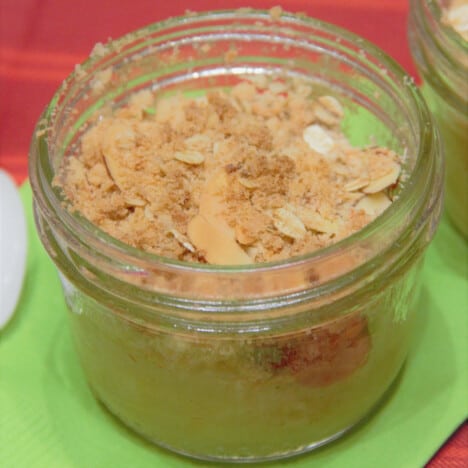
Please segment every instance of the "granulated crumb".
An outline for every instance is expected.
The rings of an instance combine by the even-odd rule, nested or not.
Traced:
[[[92,88],[94,92],[98,92],[103,91],[111,80],[113,71],[111,67],[109,67],[97,73],[96,72],[96,76],[93,80],[92,83]]]
[[[228,91],[210,91],[197,99],[180,94],[164,98],[147,91],[134,95],[127,105],[100,119],[83,137],[79,153],[65,159],[55,183],[62,187],[72,210],[79,212],[110,235],[137,248],[164,256],[191,262],[206,262],[214,264],[240,264],[279,260],[321,249],[361,229],[390,205],[389,188],[398,183],[400,176],[400,158],[391,150],[375,146],[360,149],[352,147],[340,129],[344,111],[339,101],[330,95],[312,99],[310,86],[300,82],[290,85],[280,80],[269,80],[262,76],[245,79]]]
[[[106,46],[100,42],[99,42],[95,44],[90,54],[90,57],[101,57],[105,56],[108,52],[108,50]]]
[[[224,62],[228,64],[234,61],[238,55],[238,52],[236,48],[232,47],[224,53]]]
[[[86,73],[82,66],[80,64],[76,64],[74,68],[75,76],[76,74],[77,79],[81,79],[85,77],[86,75]]]
[[[200,50],[204,53],[208,53],[211,49],[211,45],[209,43],[205,43],[201,45]]]
[[[283,13],[283,9],[279,6],[274,6],[269,10],[270,18],[274,21],[278,21],[281,17]]]

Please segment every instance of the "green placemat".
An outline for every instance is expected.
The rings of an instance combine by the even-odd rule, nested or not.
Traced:
[[[44,467],[124,468],[214,466],[181,458],[147,444],[124,427],[96,402],[87,386],[73,350],[59,282],[54,266],[40,244],[33,223],[30,186],[26,184],[21,190],[27,213],[29,233],[29,250],[26,282],[16,315],[0,336],[0,465],[5,468]],[[467,389],[468,385],[468,246],[444,219],[428,254],[425,266],[419,330],[407,363],[389,398],[372,418],[341,439],[312,453],[288,461],[266,464],[270,466],[351,468],[420,467],[430,458],[445,440],[465,419],[468,413]]]

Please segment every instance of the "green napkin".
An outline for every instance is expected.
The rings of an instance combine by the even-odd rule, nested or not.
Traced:
[[[97,403],[87,386],[73,350],[60,285],[55,269],[38,240],[33,223],[30,186],[26,184],[21,190],[27,213],[29,230],[29,251],[26,282],[16,315],[0,336],[0,464],[5,468],[66,468],[70,467],[99,468],[124,468],[214,466],[180,457],[150,445],[129,431]],[[420,305],[421,309],[419,330],[407,363],[389,398],[372,418],[341,439],[312,453],[289,460],[264,465],[271,466],[352,468],[421,467],[468,415],[467,380],[468,282],[468,247],[445,219],[428,253],[424,271],[424,284]]]

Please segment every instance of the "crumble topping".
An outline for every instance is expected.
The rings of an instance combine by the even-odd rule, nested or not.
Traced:
[[[341,103],[333,96],[312,97],[312,89],[304,83],[289,85],[278,79],[268,81],[263,77],[246,78],[228,91],[218,89],[196,97],[180,94],[166,97],[144,91],[134,95],[127,105],[99,119],[83,136],[80,150],[65,159],[55,181],[63,190],[72,210],[79,212],[108,234],[139,249],[184,261],[217,264],[242,264],[279,260],[321,249],[361,229],[391,205],[390,189],[399,181],[401,169],[399,156],[391,150],[376,146],[353,148],[340,128],[344,113]]]

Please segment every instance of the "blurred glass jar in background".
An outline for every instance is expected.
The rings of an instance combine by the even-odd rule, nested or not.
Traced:
[[[419,71],[423,79],[423,92],[439,126],[446,148],[446,208],[453,223],[464,236],[468,238],[468,41],[449,24],[447,12],[452,4],[446,0],[410,0],[409,36],[412,53]]]

